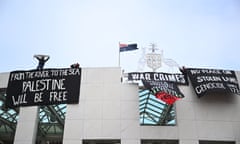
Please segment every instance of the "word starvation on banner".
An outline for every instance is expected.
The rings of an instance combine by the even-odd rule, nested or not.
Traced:
[[[157,81],[163,81],[170,82],[183,85],[188,85],[187,79],[184,78],[186,77],[182,74],[176,74],[178,73],[174,74],[170,73],[148,72],[131,72],[133,73],[128,73],[128,80],[134,81],[135,80],[140,80]]]
[[[186,70],[187,74],[198,97],[201,97],[207,93],[212,92],[228,92],[236,94],[240,94],[240,92],[237,79],[234,71],[230,70],[209,69],[208,69],[188,68],[184,69]]]
[[[39,105],[67,104],[77,104],[79,101],[80,86],[81,74],[81,68],[64,68],[60,69],[45,69],[41,70],[19,71],[14,71],[10,73],[8,84],[7,91],[6,103],[7,107],[30,106]]]

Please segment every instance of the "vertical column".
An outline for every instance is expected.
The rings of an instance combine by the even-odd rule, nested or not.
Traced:
[[[38,128],[38,120],[39,108],[36,106],[32,106],[34,107],[21,107],[20,110],[19,115],[19,119],[17,125],[14,141],[14,144],[35,144],[36,142],[36,136]]]
[[[140,132],[139,111],[139,106],[138,89],[138,85],[126,84],[125,84],[121,86],[121,144],[139,144],[141,143]]]

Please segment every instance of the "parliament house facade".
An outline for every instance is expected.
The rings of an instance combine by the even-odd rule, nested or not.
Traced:
[[[23,77],[20,72],[16,73],[6,72],[0,73],[0,144],[108,144],[240,144],[240,96],[233,92],[219,92],[203,93],[203,95],[198,96],[195,90],[198,90],[199,94],[207,89],[212,89],[218,86],[222,86],[217,77],[209,77],[205,75],[198,78],[197,82],[201,83],[210,79],[219,83],[217,84],[202,85],[194,89],[193,84],[186,75],[189,84],[177,85],[179,89],[184,97],[178,98],[173,104],[169,104],[157,98],[137,80],[129,80],[127,76],[122,71],[120,67],[105,67],[103,68],[81,68],[81,70],[62,70],[59,72],[51,70],[39,74],[35,71],[23,72],[27,78],[32,79],[33,83]],[[31,91],[34,95],[31,103],[24,92]],[[15,97],[13,96],[19,84],[22,94]],[[49,97],[45,100],[43,90],[49,91]],[[235,71],[236,77],[239,85],[240,77],[240,72]],[[141,77],[150,80],[151,75],[145,74]],[[164,80],[173,78],[164,74]],[[182,77],[177,76],[174,79],[180,82]],[[153,75],[159,81],[160,75]],[[30,72],[35,72],[35,79]],[[59,76],[51,79],[50,76]],[[42,76],[46,79],[37,79]],[[71,95],[78,95],[75,98]],[[199,71],[195,71],[197,75]]]

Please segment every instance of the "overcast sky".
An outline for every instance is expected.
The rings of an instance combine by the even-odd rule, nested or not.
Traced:
[[[0,63],[0,72],[7,72],[15,70],[24,70],[35,69],[38,61],[33,58],[33,54],[45,54],[50,55],[50,60],[46,63],[45,68],[64,68],[69,67],[72,63],[79,62],[82,67],[118,67],[119,43],[137,43],[140,50],[121,53],[121,66],[128,71],[136,71],[139,66],[139,59],[142,58],[142,48],[146,48],[149,53],[150,43],[156,43],[158,51],[163,50],[163,57],[172,59],[182,66],[198,68],[208,68],[240,70],[240,0],[0,0],[0,46],[1,50]]]

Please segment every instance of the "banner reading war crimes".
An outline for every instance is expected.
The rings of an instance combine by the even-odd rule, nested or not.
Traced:
[[[189,77],[196,94],[199,98],[209,92],[216,92],[218,91],[235,93],[236,94],[240,94],[240,92],[237,79],[234,71],[228,70],[207,69],[200,69],[192,68],[188,68],[184,70],[186,70],[187,74]]]
[[[144,73],[136,72],[131,72],[133,73],[128,73],[128,80],[139,80],[156,81],[161,81],[170,82],[183,85],[188,85],[188,84],[187,80],[183,74],[177,74],[165,73],[149,72],[142,72]]]
[[[171,105],[172,104],[177,100],[184,97],[184,96],[180,91],[177,85],[179,84],[182,85],[188,85],[187,78],[186,80],[186,75],[180,74],[167,73],[157,72],[131,72],[133,73],[128,73],[128,80],[142,80],[142,82],[145,88],[150,90],[151,93],[157,98],[165,102],[166,103]]]
[[[15,71],[10,73],[7,90],[7,96],[6,101],[7,107],[29,106],[40,105],[64,104],[77,104],[79,101],[80,84],[81,76],[81,68],[66,68],[64,69],[45,69],[41,70],[19,71]]]

